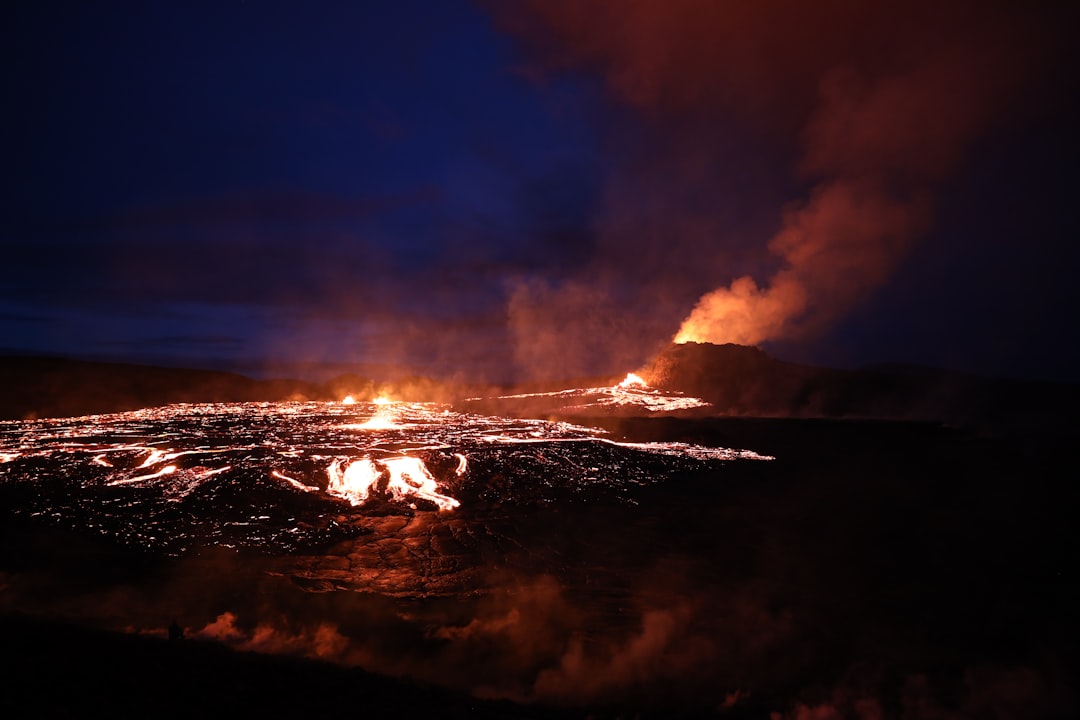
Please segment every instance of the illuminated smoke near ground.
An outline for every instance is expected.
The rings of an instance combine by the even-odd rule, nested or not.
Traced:
[[[615,105],[634,114],[630,141],[617,147],[633,159],[614,164],[604,207],[597,212],[598,267],[634,275],[653,323],[663,314],[678,328],[674,341],[751,344],[806,339],[825,331],[886,283],[917,241],[933,227],[938,192],[963,164],[971,144],[1023,111],[1019,80],[1042,66],[1045,48],[1056,43],[1051,21],[1034,11],[975,3],[908,3],[895,6],[841,2],[706,3],[695,0],[660,0],[629,3],[607,0],[593,3],[533,2],[528,20],[505,13],[498,16],[541,60],[542,72],[584,69],[600,73]],[[635,341],[610,318],[579,284],[562,291],[514,295],[510,320],[524,340],[526,360],[555,345],[548,333],[570,340],[581,316],[595,327],[599,312],[620,341]],[[559,314],[568,331],[543,315],[560,304],[576,310]],[[684,297],[712,274],[712,290]],[[739,222],[740,212],[773,219],[769,222]],[[1025,80],[1028,96],[1047,91]],[[681,326],[672,306],[685,301]],[[775,176],[774,183],[757,179],[763,171]],[[752,209],[731,208],[732,198]],[[589,272],[603,284],[604,272]]]

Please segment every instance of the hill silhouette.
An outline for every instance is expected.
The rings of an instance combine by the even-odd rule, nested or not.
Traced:
[[[16,356],[0,358],[0,380],[4,388],[0,396],[0,419],[30,419],[44,417],[61,417],[124,411],[173,403],[266,401],[321,399],[325,393],[321,386],[297,380],[257,380],[234,373],[88,361],[49,357]]]
[[[1057,422],[1069,419],[1080,400],[1080,386],[1074,384],[997,379],[953,371],[917,366],[887,365],[848,370],[815,367],[776,360],[759,348],[730,344],[685,343],[669,345],[641,371],[652,386],[699,397],[713,404],[715,414],[728,415],[809,418],[855,418],[925,420],[955,422]]]
[[[712,406],[690,413],[696,416],[880,419],[965,423],[1074,424],[1074,410],[1080,403],[1080,384],[989,378],[961,372],[916,366],[884,365],[848,370],[810,366],[775,359],[760,348],[730,344],[685,343],[669,345],[639,372],[654,387],[704,399]],[[48,357],[0,356],[0,419],[28,419],[118,412],[175,403],[226,402],[331,401],[351,394],[360,399],[385,394],[401,400],[452,402],[462,397],[557,389],[556,384],[527,384],[510,388],[476,387],[413,375],[382,383],[349,373],[318,383],[294,379],[255,379],[232,372],[172,368]],[[614,383],[616,378],[592,378],[574,383],[568,380],[561,388]],[[498,405],[491,412],[511,410]]]

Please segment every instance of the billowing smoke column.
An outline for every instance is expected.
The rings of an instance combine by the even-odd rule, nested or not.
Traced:
[[[769,249],[783,264],[763,288],[747,275],[702,297],[676,335],[676,342],[699,341],[755,344],[805,330],[815,331],[860,301],[883,282],[927,226],[930,194],[935,184],[954,167],[965,144],[981,129],[995,100],[997,68],[974,47],[963,47],[971,38],[950,39],[948,27],[926,54],[889,63],[884,70],[864,72],[854,68],[826,70],[819,83],[820,98],[803,131],[804,150],[800,171],[816,181],[808,199],[784,212],[782,229],[769,242]],[[983,36],[978,42],[992,48],[993,38]]]
[[[705,265],[723,285],[701,295],[674,340],[748,344],[810,337],[824,330],[882,285],[932,223],[935,195],[959,167],[969,147],[1013,113],[1028,78],[1045,56],[1039,46],[1055,35],[1042,11],[984,3],[874,3],[786,0],[745,3],[698,0],[599,0],[588,2],[534,0],[528,18],[500,16],[550,68],[599,70],[616,105],[637,114],[643,159],[635,181],[613,177],[601,233],[622,232],[611,244],[651,243],[649,258],[669,289],[691,287]],[[760,262],[732,262],[732,248],[749,256],[751,243],[708,214],[732,213],[723,195],[738,181],[720,178],[724,173],[751,178],[754,148],[764,148],[760,164],[776,168],[787,186],[772,199],[772,228],[755,227],[756,245],[772,234]],[[668,235],[654,231],[649,241],[633,240],[632,218],[650,203],[668,212]],[[651,189],[623,192],[643,177],[651,178]],[[680,267],[663,267],[666,254],[679,259]],[[742,149],[730,134],[749,140]]]

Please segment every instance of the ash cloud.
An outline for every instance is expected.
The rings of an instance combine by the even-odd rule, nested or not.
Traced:
[[[914,245],[933,229],[938,196],[962,166],[971,145],[1028,113],[1053,93],[1041,76],[1063,40],[1054,9],[971,3],[858,4],[838,0],[810,5],[789,1],[743,4],[672,0],[623,3],[612,0],[590,3],[535,1],[524,14],[494,8],[501,27],[521,40],[536,61],[530,73],[592,71],[603,77],[618,128],[606,149],[614,154],[605,202],[596,212],[597,251],[584,281],[602,267],[635,284],[640,296],[619,308],[638,312],[652,332],[679,327],[675,340],[748,343],[809,340],[822,334],[886,283]],[[557,294],[513,295],[510,320],[518,338],[557,334],[567,346],[600,311],[610,325],[612,316],[575,286]],[[614,331],[611,335],[621,354],[648,353],[647,341]],[[607,292],[612,285],[601,273],[596,292]],[[533,353],[526,342],[518,362],[528,363]]]

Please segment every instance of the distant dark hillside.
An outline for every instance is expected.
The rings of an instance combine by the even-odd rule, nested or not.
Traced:
[[[1073,384],[993,379],[956,372],[913,366],[883,366],[853,370],[820,368],[779,361],[756,347],[689,343],[669,346],[640,372],[651,385],[707,400],[713,407],[694,414],[808,418],[863,418],[997,423],[1074,424],[1073,415],[1080,402],[1080,385]],[[321,384],[295,380],[257,380],[234,373],[13,355],[0,358],[0,419],[59,417],[123,411],[174,403],[310,400],[339,400],[347,394],[363,400],[383,394],[396,399],[452,402],[464,397],[613,384],[618,378],[590,379],[573,383],[520,386],[509,390],[449,383],[422,377],[405,377],[381,384],[357,375],[342,375]],[[486,409],[492,412],[508,412],[502,405]],[[545,404],[537,411],[551,411]]]
[[[642,371],[646,380],[656,387],[680,391],[710,401],[720,414],[758,416],[904,419],[955,422],[1069,422],[1080,399],[1080,385],[994,379],[950,371],[912,366],[882,366],[849,371],[806,366],[776,360],[757,347],[688,343],[669,346]]]
[[[129,410],[178,402],[214,402],[275,401],[295,399],[324,399],[325,392],[319,385],[293,380],[256,380],[233,373],[83,361],[58,358],[17,356],[0,358],[0,419],[13,419],[71,416]]]

